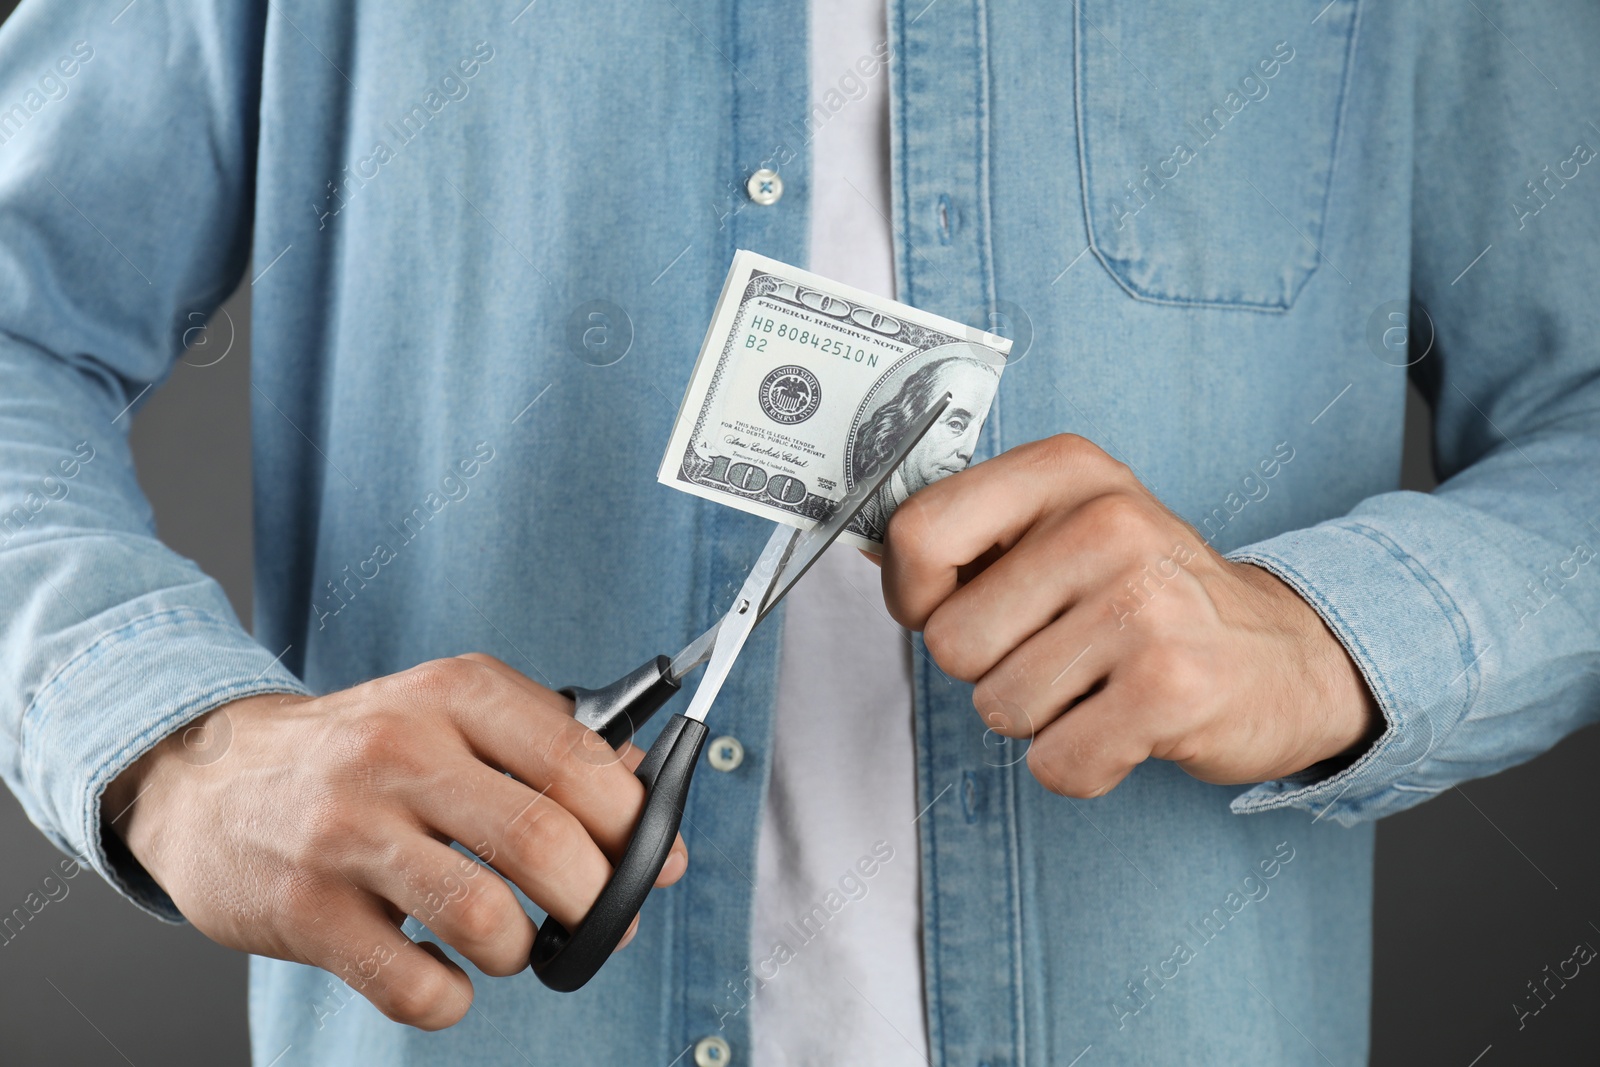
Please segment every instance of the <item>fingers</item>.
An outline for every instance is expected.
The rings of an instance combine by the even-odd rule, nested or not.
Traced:
[[[413,830],[396,830],[389,848],[353,857],[348,876],[427,927],[443,941],[451,945],[487,975],[504,976],[518,973],[527,966],[535,928],[508,885],[491,871],[435,839]]]
[[[458,841],[483,841],[473,850],[521,888],[541,908],[570,928],[584,917],[610,877],[613,867],[577,818],[563,806],[505,776],[469,763],[460,772],[463,788],[459,795],[414,798],[418,814],[432,827]]]
[[[529,693],[535,698],[542,700],[553,692],[496,658],[480,652],[472,652],[456,657],[486,666]],[[635,771],[644,758],[645,752],[629,742],[624,742],[614,753],[630,771]],[[601,757],[594,762],[605,762],[606,758],[600,751],[600,746],[605,745],[602,738],[595,742],[585,737],[584,742],[586,749],[594,750]],[[564,702],[567,714],[571,715],[573,710],[571,700],[556,692],[557,697]]]
[[[538,683],[497,658],[481,652],[467,652],[455,658],[479,664],[489,668],[507,680],[525,691],[534,698],[543,701],[549,696],[565,702],[570,709],[570,699]]]
[[[567,731],[565,735],[580,751],[567,753],[576,756],[580,762],[590,767],[618,762],[632,775],[646,756],[646,751],[628,741],[614,751],[595,732],[584,729],[579,733]],[[552,692],[494,657],[474,652],[458,657],[485,666],[541,702]],[[661,886],[673,884],[686,872],[688,861],[687,850],[680,833],[655,884]],[[606,850],[612,861],[620,861],[625,838],[621,844],[613,841]],[[628,815],[628,832],[630,836],[638,813],[636,809]],[[569,718],[571,714],[571,701],[554,693],[560,699]],[[643,793],[642,786],[637,792],[642,811]]]
[[[1059,795],[1087,799],[1104,795],[1121,782],[1137,765],[1151,756],[1152,747],[1141,730],[1129,722],[1115,699],[1102,692],[1085,700],[1034,736],[1027,754],[1028,769],[1044,788]]]
[[[1110,569],[1114,574],[1123,546],[1083,536],[1082,512],[1045,516],[1000,557],[965,584],[954,589],[930,614],[924,624],[924,639],[933,658],[945,672],[960,680],[975,682],[995,667],[1007,654],[1081,601]]]
[[[520,683],[480,661],[458,658],[433,661],[393,678],[412,706],[449,715],[479,760],[515,775],[518,780],[541,792],[574,815],[609,857],[620,858],[645,800],[644,787],[603,740],[572,718],[570,701],[542,687]]]
[[[1223,653],[1209,642],[1176,635],[1157,644],[1132,639],[1109,655],[1113,662],[1103,683],[1036,733],[1028,754],[1030,771],[1051,791],[1074,797],[1097,797],[1111,790],[1139,763],[1151,757],[1175,762],[1200,779],[1225,784],[1257,779],[1236,773],[1235,755],[1261,743],[1255,723],[1231,710],[1271,696],[1241,685],[1235,671],[1219,666]]]
[[[885,601],[896,620],[913,629],[921,629],[928,616],[959,585],[959,570],[997,546],[1006,550],[1045,514],[1070,511],[1083,502],[1122,486],[1138,485],[1125,468],[1088,441],[1070,434],[1015,447],[995,458],[927,486],[900,505],[891,518],[883,563]]]
[[[352,891],[339,899],[327,921],[307,922],[299,928],[315,938],[306,960],[340,978],[392,1020],[430,1031],[442,1029],[459,1021],[471,1007],[474,989],[466,973],[436,946],[411,942],[385,914],[382,902],[369,895]],[[311,1005],[320,1018],[340,1009],[342,1002]]]
[[[1107,633],[1071,612],[1024,641],[977,681],[972,700],[987,728],[1010,738],[1036,735],[1087,694],[1103,684],[1125,647],[1116,633]]]

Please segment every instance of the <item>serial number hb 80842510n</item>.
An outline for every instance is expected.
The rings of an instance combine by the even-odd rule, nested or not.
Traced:
[[[762,316],[752,316],[744,347],[760,352],[766,352],[769,334],[797,345],[808,345],[825,354],[838,356],[848,362],[858,363],[870,368],[877,366],[878,355],[856,346],[839,337],[828,336],[809,326],[801,326]]]

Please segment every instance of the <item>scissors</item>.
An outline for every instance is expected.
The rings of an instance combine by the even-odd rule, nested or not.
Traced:
[[[704,720],[751,632],[850,523],[948,408],[953,396],[947,393],[907,426],[883,461],[859,480],[826,520],[808,531],[781,525],[771,536],[727,613],[674,657],[660,656],[598,690],[567,686],[559,691],[575,700],[575,717],[617,749],[678,690],[689,672],[703,663],[709,665],[686,711],[670,718],[635,773],[646,789],[647,800],[622,859],[588,915],[570,932],[551,917],[538,930],[530,955],[532,970],[547,987],[567,993],[585,985],[611,955],[654,885],[676,838],[694,770],[709,731]]]

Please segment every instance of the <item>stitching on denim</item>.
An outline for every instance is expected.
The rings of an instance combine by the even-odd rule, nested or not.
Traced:
[[[139,615],[110,631],[98,634],[95,639],[56,668],[41,685],[23,713],[19,729],[18,748],[25,753],[28,747],[28,737],[31,726],[43,717],[42,707],[58,687],[68,683],[119,641],[168,621],[200,622],[215,628],[231,629],[223,618],[205,609],[189,607],[163,609]]]
[[[1473,641],[1469,622],[1453,598],[1438,580],[1396,542],[1381,531],[1357,520],[1349,520],[1336,526],[1363,535],[1383,547],[1394,558],[1404,566],[1423,587],[1427,589],[1450,624],[1457,640],[1458,653],[1468,673],[1469,687],[1463,706],[1469,708],[1476,698],[1480,673],[1476,668],[1477,658],[1471,655]]]
[[[1372,676],[1365,665],[1372,660],[1371,653],[1354,633],[1347,619],[1300,574],[1282,560],[1254,552],[1241,552],[1227,557],[1230,561],[1254,563],[1263,566],[1277,575],[1305,599],[1312,601],[1324,618],[1338,623],[1336,634],[1347,648],[1352,646],[1361,654],[1354,658],[1364,679],[1377,693],[1379,706],[1389,727],[1395,726],[1398,717],[1390,711],[1397,703],[1384,678]],[[1353,781],[1377,762],[1380,754],[1394,745],[1386,732],[1377,743],[1348,767],[1331,777],[1305,785],[1278,784],[1278,794],[1269,798],[1250,798],[1248,793],[1234,799],[1240,810],[1255,811],[1292,805],[1295,801],[1307,799],[1314,793],[1331,791],[1336,783]],[[1360,797],[1346,801],[1349,808],[1359,810]]]
[[[184,715],[192,719],[208,710],[249,696],[279,693],[305,694],[308,690],[286,688],[280,680],[258,678],[246,683],[232,682],[221,683],[202,692],[145,729],[110,755],[96,774],[100,773],[104,766],[124,761],[131,762],[130,754],[144,749],[172,732],[176,723],[185,722]]]
[[[1288,303],[1276,305],[1245,302],[1221,305],[1210,302],[1168,297],[1159,297],[1141,290],[1123,277],[1111,258],[1098,244],[1091,201],[1089,163],[1083,95],[1084,85],[1084,46],[1082,0],[1074,0],[1074,56],[1074,94],[1081,190],[1086,238],[1090,249],[1116,284],[1135,299],[1167,306],[1233,308],[1268,313],[1281,313],[1288,310]]]
[[[917,829],[919,865],[926,877],[919,877],[921,901],[926,917],[921,940],[926,974],[927,1009],[924,1014],[929,1028],[929,1052],[932,1063],[943,1063],[944,1036],[941,1004],[943,997],[941,954],[939,950],[939,873],[937,839],[937,818],[930,803],[922,816],[928,819],[926,827]],[[913,723],[925,723],[923,736],[914,736],[921,766],[921,780],[927,784],[920,792],[933,792],[933,747],[936,735],[933,722],[932,681],[925,645],[918,666],[922,683],[919,693],[913,694],[919,706]],[[921,847],[924,833],[927,839],[927,848]],[[920,643],[920,637],[913,637],[913,643]]]
[[[1090,201],[1088,166],[1083,98],[1083,52],[1081,0],[1074,0],[1073,41],[1074,79],[1073,91],[1082,203],[1086,238],[1090,248],[1101,262],[1104,269],[1115,279],[1116,273],[1105,260],[1103,253],[1096,245],[1093,217]]]
[[[1316,256],[1302,278],[1286,296],[1274,301],[1229,300],[1160,296],[1141,288],[1125,277],[1117,265],[1129,262],[1110,255],[1098,245],[1090,192],[1090,171],[1083,100],[1084,38],[1082,31],[1082,0],[1074,0],[1074,101],[1076,117],[1081,192],[1088,245],[1114,282],[1136,300],[1166,306],[1227,311],[1240,310],[1268,314],[1283,314],[1290,310],[1301,293],[1321,268],[1322,256]],[[1313,227],[1319,240],[1324,235],[1347,108],[1349,84],[1361,9],[1358,0],[1351,0],[1351,23],[1336,96],[1334,128],[1330,139],[1328,169],[1320,209]]]
[[[117,644],[143,632],[176,622],[202,623],[210,630],[233,634],[233,629],[220,616],[199,607],[166,608],[136,617],[101,635],[57,668],[35,694],[24,713],[19,730],[19,766],[24,782],[44,796],[52,791],[40,788],[40,776],[34,773],[32,735],[49,716],[50,704],[56,694]],[[84,829],[87,835],[84,842],[91,855],[98,857],[100,852],[98,799],[107,782],[102,779],[108,766],[124,759],[130,747],[148,741],[150,732],[159,728],[159,724],[147,729],[97,767],[85,782],[91,793]],[[287,691],[280,680],[263,681],[259,678],[240,688],[245,691],[258,684],[255,693]],[[202,700],[216,700],[239,683],[229,683],[201,696]],[[251,694],[242,692],[235,699]],[[119,879],[116,884],[126,892]],[[162,723],[171,722],[169,715]]]
[[[87,802],[84,809],[84,844],[102,872],[125,896],[141,902],[152,911],[165,914],[170,900],[157,884],[156,891],[162,896],[151,900],[147,893],[139,892],[108,863],[101,847],[101,797],[111,781],[113,768],[126,768],[139,755],[173,732],[178,726],[224,704],[249,697],[274,693],[303,693],[304,690],[286,689],[280,681],[256,679],[248,683],[225,683],[204,692],[148,727],[129,742],[101,761],[86,780]],[[170,911],[182,918],[174,903]]]
[[[1459,656],[1467,662],[1468,692],[1462,703],[1463,709],[1469,709],[1476,696],[1478,673],[1470,657],[1471,635],[1466,618],[1441,584],[1395,542],[1380,531],[1359,521],[1334,524],[1332,528],[1363,535],[1381,547],[1406,568],[1419,585],[1428,590],[1456,635]],[[1253,811],[1268,805],[1284,806],[1305,798],[1311,791],[1331,789],[1334,783],[1353,781],[1356,775],[1371,768],[1380,753],[1390,746],[1381,740],[1344,771],[1320,783],[1284,792],[1271,799],[1240,797],[1237,802]],[[1327,614],[1338,620],[1342,629],[1348,633],[1348,623],[1325,598],[1306,587],[1305,579],[1281,560],[1255,552],[1242,552],[1228,556],[1230,560],[1258,563],[1277,573],[1303,596],[1327,607]],[[1356,662],[1370,686],[1381,690],[1379,702],[1388,724],[1396,722],[1389,709],[1394,697],[1386,684],[1369,676],[1362,659]],[[1440,744],[1459,723],[1458,719],[1435,734]],[[1363,658],[1370,660],[1370,652],[1351,634],[1351,643],[1360,649]],[[1353,810],[1361,811],[1361,800],[1357,797],[1348,803]],[[1386,787],[1395,788],[1399,783],[1390,781]],[[1368,801],[1382,794],[1379,790]]]
[[[1315,229],[1319,242],[1324,238],[1328,213],[1332,198],[1340,151],[1343,141],[1342,135],[1348,109],[1350,79],[1360,32],[1362,7],[1359,0],[1351,0],[1351,24],[1346,49],[1345,61],[1341,74],[1339,91],[1327,178],[1324,186],[1322,203]],[[1289,298],[1292,303],[1309,282],[1312,274],[1308,273]]]
[[[1007,879],[1009,892],[1007,923],[1013,964],[1011,971],[1013,990],[1015,1037],[1015,1063],[1027,1063],[1027,1047],[1025,977],[1023,973],[1025,952],[1022,935],[1023,905],[1021,878],[1021,850],[1019,816],[1018,764],[1014,762],[1002,769],[1006,788],[1007,817],[1006,822],[1006,840],[1008,856]]]
[[[904,249],[897,250],[897,257],[901,259],[905,293],[896,295],[907,304],[916,304],[911,234],[909,164],[906,158],[909,154],[906,138],[909,120],[907,100],[910,94],[906,69],[910,61],[904,1],[898,3],[898,51],[901,74],[899,89],[899,151],[891,153],[891,164],[899,166],[901,187],[900,210]]]
[[[977,208],[982,225],[978,245],[980,272],[988,309],[997,308],[997,293],[993,249],[992,187],[990,179],[992,156],[990,113],[993,89],[989,57],[989,38],[986,0],[978,0],[974,6],[975,44],[978,61],[977,81],[979,87],[977,117],[978,131],[976,142],[978,157]],[[1003,408],[997,391],[991,403],[983,433],[993,444],[992,452],[997,453],[1003,446]]]

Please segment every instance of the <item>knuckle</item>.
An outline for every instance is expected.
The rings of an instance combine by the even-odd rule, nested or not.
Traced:
[[[1080,798],[1086,798],[1087,794],[1083,790],[1075,788],[1072,776],[1061,766],[1060,761],[1050,758],[1036,745],[1027,753],[1027,765],[1030,772],[1039,784],[1050,793],[1061,796]]]
[[[461,654],[458,659],[490,667],[498,667],[510,670],[513,669],[502,660],[490,654],[478,651]]]
[[[391,768],[406,774],[421,773],[428,763],[420,759],[413,746],[414,724],[401,714],[383,709],[349,716],[339,724],[329,752],[335,768],[352,777],[363,778],[378,770]]]
[[[317,871],[330,867],[361,833],[361,823],[352,817],[346,805],[330,798],[314,805],[300,818],[298,825],[298,840],[291,845],[290,851],[299,869],[307,871]]]
[[[532,924],[508,890],[491,882],[458,902],[462,910],[458,925],[460,936],[476,948],[472,958],[479,968],[491,976],[504,977],[518,973],[527,966],[533,938]]]
[[[1027,762],[1029,770],[1042,787],[1052,794],[1074,799],[1093,799],[1109,791],[1115,780],[1103,778],[1090,772],[1085,768],[1079,768],[1075,771],[1068,769],[1067,761],[1046,755],[1037,745],[1028,751]]]
[[[1054,468],[1068,466],[1080,471],[1087,466],[1102,468],[1108,472],[1126,468],[1091,440],[1080,435],[1062,432],[1040,442],[1040,460]]]
[[[507,836],[509,845],[526,864],[536,869],[554,866],[563,861],[572,848],[569,830],[561,816],[561,810],[554,803],[541,799],[511,817],[507,824]]]
[[[441,1029],[459,1020],[470,1006],[470,999],[457,990],[449,975],[440,968],[428,968],[401,981],[391,982],[374,1002],[383,1013],[393,1020],[427,1030]]]
[[[475,945],[488,945],[501,938],[511,927],[512,916],[508,913],[507,902],[485,886],[470,891],[455,901],[448,916],[448,925],[464,939]]]
[[[370,835],[363,843],[364,862],[371,867],[392,870],[406,870],[411,864],[411,847],[397,835]]]
[[[481,666],[459,658],[447,657],[422,663],[400,674],[398,678],[409,692],[424,700],[439,701],[449,696],[461,683],[465,675],[482,670]]]
[[[481,654],[474,654],[473,658],[447,657],[422,663],[396,676],[402,695],[413,703],[423,707],[440,708],[480,702],[499,676],[493,668],[482,662]]]
[[[979,679],[971,659],[969,642],[962,638],[960,622],[948,612],[937,611],[926,621],[923,632],[923,641],[930,655],[945,672],[962,681],[973,682]]]
[[[559,774],[589,774],[600,768],[616,763],[620,760],[620,755],[608,745],[599,734],[573,719],[561,719],[552,723],[549,747],[551,770]]]
[[[1059,433],[1024,446],[1025,458],[1043,473],[1055,475],[1081,462],[1087,441],[1078,435],[1067,433]]]
[[[1004,695],[1004,686],[994,681],[992,672],[976,684],[973,694],[973,702],[986,728],[1000,735],[1016,738],[1031,737],[1035,732],[1032,715],[1027,709]]]
[[[1150,645],[1136,655],[1135,667],[1141,688],[1147,696],[1164,705],[1187,706],[1192,698],[1207,691],[1210,673],[1206,658],[1194,650],[1172,640]]]
[[[1101,544],[1115,545],[1138,551],[1145,550],[1157,528],[1146,505],[1127,492],[1112,491],[1095,498],[1083,506],[1082,513],[1089,535]]]
[[[890,517],[887,527],[886,544],[892,547],[897,555],[916,561],[926,557],[932,544],[936,543],[936,536],[933,529],[934,517],[925,500],[913,495],[900,503]]]
[[[1058,433],[1042,440],[1040,452],[1047,458],[1056,461],[1073,459],[1084,455],[1087,449],[1093,448],[1089,441],[1080,435],[1071,433]]]

